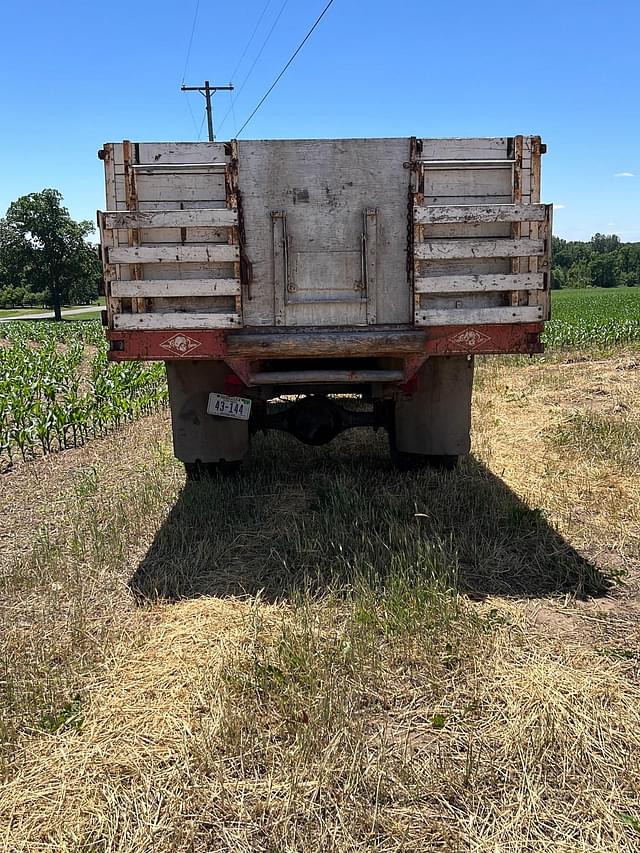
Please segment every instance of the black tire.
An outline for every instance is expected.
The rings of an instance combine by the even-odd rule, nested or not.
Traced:
[[[428,468],[439,470],[454,470],[457,466],[459,459],[458,455],[427,455],[410,453],[399,451],[392,446],[390,455],[393,464],[398,470],[407,472],[422,470]]]
[[[388,433],[391,460],[394,467],[401,471],[416,471],[428,468],[439,470],[454,470],[457,466],[459,459],[459,455],[433,455],[412,453],[398,450],[396,442],[395,427],[395,411],[392,403],[386,410],[386,425]]]
[[[198,461],[191,463],[184,463],[186,478],[188,482],[196,482],[211,479],[218,477],[231,477],[237,475],[241,469],[242,465],[242,461],[227,461],[223,460],[216,463],[205,463]]]

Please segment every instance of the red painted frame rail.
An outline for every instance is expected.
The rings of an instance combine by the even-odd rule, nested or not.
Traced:
[[[393,330],[401,338],[404,332],[414,341],[420,336],[419,343],[413,351],[415,355],[522,354],[543,353],[541,338],[543,323],[440,326],[406,330]],[[109,357],[110,361],[149,360],[224,360],[235,355],[229,351],[228,339],[231,334],[236,342],[243,335],[241,331],[206,330],[120,331],[109,329],[107,335],[110,345]],[[340,329],[318,329],[334,341],[325,354],[314,351],[314,355],[347,357],[362,354],[341,346]],[[281,329],[246,329],[251,335],[273,332],[283,333]],[[269,355],[273,358],[287,357],[286,353],[281,353],[275,348]],[[407,357],[407,347],[402,347],[397,357]],[[358,331],[349,330],[349,338],[358,337]],[[363,340],[369,330],[362,329]]]

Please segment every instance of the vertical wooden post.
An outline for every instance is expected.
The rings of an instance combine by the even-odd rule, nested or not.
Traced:
[[[135,148],[129,140],[124,140],[123,145],[123,151],[126,207],[128,211],[133,212],[138,211],[138,197],[135,170],[131,168],[132,164],[137,161]],[[140,245],[140,237],[139,228],[128,229],[128,247],[136,247]],[[132,313],[145,313],[145,299],[134,297],[132,301]],[[137,281],[142,279],[142,264],[130,264],[130,276]]]
[[[408,228],[410,232],[409,248],[413,256],[409,260],[411,272],[411,280],[410,284],[413,290],[413,303],[414,313],[413,322],[415,323],[421,308],[421,294],[415,290],[415,280],[421,275],[423,262],[416,258],[414,249],[415,245],[423,241],[425,226],[416,223],[414,213],[415,207],[424,203],[424,166],[418,160],[422,145],[416,138],[412,138],[410,150],[410,203],[408,213]]]
[[[514,138],[514,146],[513,183],[513,203],[518,204],[523,202],[523,167],[524,139],[521,135]],[[522,235],[522,225],[519,221],[511,224],[511,237],[514,239],[520,239]],[[511,272],[514,274],[521,272],[524,268],[520,258],[516,257],[511,259]],[[520,291],[512,291],[510,294],[510,304],[516,306],[520,304]]]

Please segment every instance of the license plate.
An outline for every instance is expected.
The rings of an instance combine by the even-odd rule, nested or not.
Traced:
[[[225,395],[218,393],[210,393],[208,401],[207,412],[212,415],[237,419],[248,420],[250,415],[252,401],[249,399]]]

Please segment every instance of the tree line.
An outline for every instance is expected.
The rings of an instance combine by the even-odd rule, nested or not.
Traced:
[[[588,241],[568,241],[557,237],[553,237],[553,264],[552,287],[556,289],[560,288],[609,287],[625,286],[630,287],[640,286],[640,243],[623,243],[617,235],[606,235],[597,233]]]
[[[75,222],[64,205],[61,193],[54,189],[45,189],[40,192],[28,194],[11,203],[4,217],[0,219],[0,308],[33,307],[53,308],[57,320],[61,319],[61,306],[91,303],[97,298],[101,272],[97,247],[88,241],[94,227],[90,220]]]

